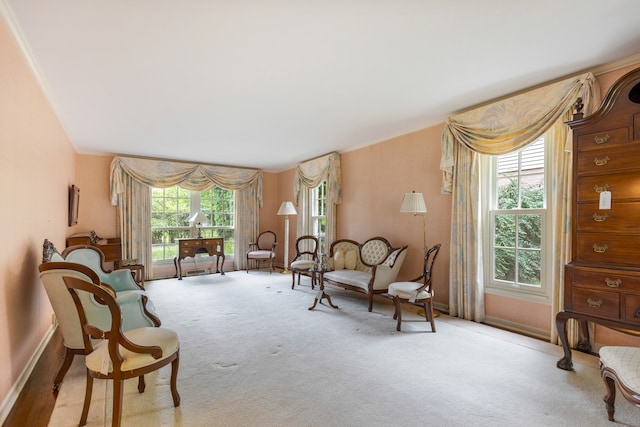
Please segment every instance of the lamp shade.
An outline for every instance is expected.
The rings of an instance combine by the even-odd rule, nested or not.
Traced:
[[[190,223],[195,224],[203,223],[207,221],[208,220],[206,216],[202,212],[198,211],[197,213],[192,216],[189,220]]]
[[[423,213],[427,212],[427,210],[423,195],[422,193],[417,193],[414,191],[410,193],[405,193],[400,210],[400,212],[409,213]]]
[[[298,214],[292,202],[288,201],[284,202],[283,201],[277,213],[277,215],[294,215]]]

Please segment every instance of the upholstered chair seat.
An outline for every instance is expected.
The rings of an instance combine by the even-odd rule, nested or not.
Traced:
[[[630,402],[637,406],[640,406],[640,348],[636,347],[616,346],[606,346],[601,348],[599,352],[601,376],[604,382],[606,390],[606,394],[603,399],[606,405],[609,420],[614,421],[616,386],[620,389],[621,394]]]

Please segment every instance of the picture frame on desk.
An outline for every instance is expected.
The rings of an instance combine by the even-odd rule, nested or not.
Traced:
[[[79,207],[80,189],[74,185],[69,186],[68,201],[68,225],[73,226],[78,224]]]

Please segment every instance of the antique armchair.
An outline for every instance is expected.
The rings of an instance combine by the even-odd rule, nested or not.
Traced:
[[[270,273],[273,272],[273,264],[275,256],[275,248],[277,244],[277,239],[276,234],[272,231],[264,231],[258,235],[256,242],[251,242],[249,245],[249,249],[246,254],[246,265],[247,273],[249,272],[250,264],[253,261],[259,271],[261,261],[262,262],[269,262],[270,266]]]
[[[131,270],[125,269],[108,271],[104,269],[104,264],[105,260],[103,252],[97,247],[90,245],[77,245],[68,247],[59,255],[60,259],[54,255],[52,259],[62,261],[73,262],[87,266],[96,272],[102,283],[107,283],[111,286],[118,292],[126,290],[144,290],[143,286],[137,283]]]
[[[606,390],[606,394],[603,399],[605,403],[609,421],[614,421],[616,389],[616,384],[624,398],[636,406],[640,406],[640,348],[635,347],[613,346],[604,346],[599,350],[601,376],[604,382]]]
[[[422,275],[412,281],[406,282],[395,282],[389,285],[388,290],[388,294],[393,297],[395,308],[393,319],[397,319],[397,331],[401,331],[402,303],[409,303],[423,305],[425,313],[425,319],[430,322],[432,332],[436,332],[432,302],[433,293],[432,284],[432,278],[433,266],[442,244],[437,244],[429,249],[425,255]]]
[[[121,319],[126,319],[113,294],[106,288],[76,277],[63,277],[68,292],[73,300],[82,327],[86,369],[86,388],[83,408],[79,426],[85,425],[90,405],[93,385],[93,378],[113,380],[112,426],[120,426],[123,400],[123,381],[132,378],[138,377],[138,392],[143,393],[146,387],[144,375],[171,364],[170,388],[175,408],[180,405],[180,397],[177,390],[177,379],[179,363],[179,339],[175,332],[166,328],[143,327],[126,330]],[[107,309],[112,320],[106,325],[87,308],[98,303]]]
[[[318,248],[319,244],[318,240],[315,236],[305,235],[298,238],[295,245],[296,251],[296,255],[290,265],[290,267],[292,274],[292,289],[294,289],[295,283],[295,275],[298,274],[298,285],[300,285],[300,278],[301,274],[308,275],[309,269],[317,263],[318,257]],[[315,275],[311,274],[311,287],[314,288],[315,282]]]
[[[123,329],[127,330],[142,327],[160,326],[161,322],[150,307],[146,296],[140,291],[126,291],[116,292],[108,285],[101,283],[99,278],[95,271],[84,265],[64,261],[66,262],[46,262],[39,266],[40,277],[57,319],[62,334],[65,351],[64,359],[54,380],[54,390],[58,390],[76,354],[85,354],[81,325],[72,299],[67,290],[63,280],[64,277],[75,277],[92,283],[96,286],[103,286],[111,289],[116,296],[115,300],[121,308]],[[108,328],[111,322],[111,318],[107,309],[103,306],[95,304],[87,304],[86,309],[102,327]]]

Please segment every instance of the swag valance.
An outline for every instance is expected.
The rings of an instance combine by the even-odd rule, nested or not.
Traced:
[[[593,74],[589,72],[563,80],[465,112],[451,116],[447,120],[442,136],[441,148],[442,150],[440,168],[443,175],[443,193],[451,193],[452,189],[455,164],[455,145],[459,144],[474,152],[482,154],[501,155],[518,149],[539,137],[569,110],[578,97],[582,97],[584,105],[589,108],[593,102],[592,98],[597,96],[597,83]]]
[[[340,204],[342,201],[341,168],[340,164],[341,160],[339,153],[334,152],[318,158],[306,161],[299,164],[296,171],[296,176],[294,180],[294,198],[296,201],[296,205],[300,205],[300,197],[301,191],[305,188],[315,188],[325,179],[327,183],[327,203]]]
[[[177,162],[164,160],[154,160],[116,156],[111,163],[111,199],[112,205],[117,205],[118,195],[125,192],[124,175],[128,175],[135,180],[146,185],[159,188],[170,187],[178,185],[189,190],[203,191],[216,186],[229,190],[237,190],[245,188],[251,185],[255,185],[255,194],[258,200],[258,206],[262,207],[262,182],[263,174],[260,170]]]

